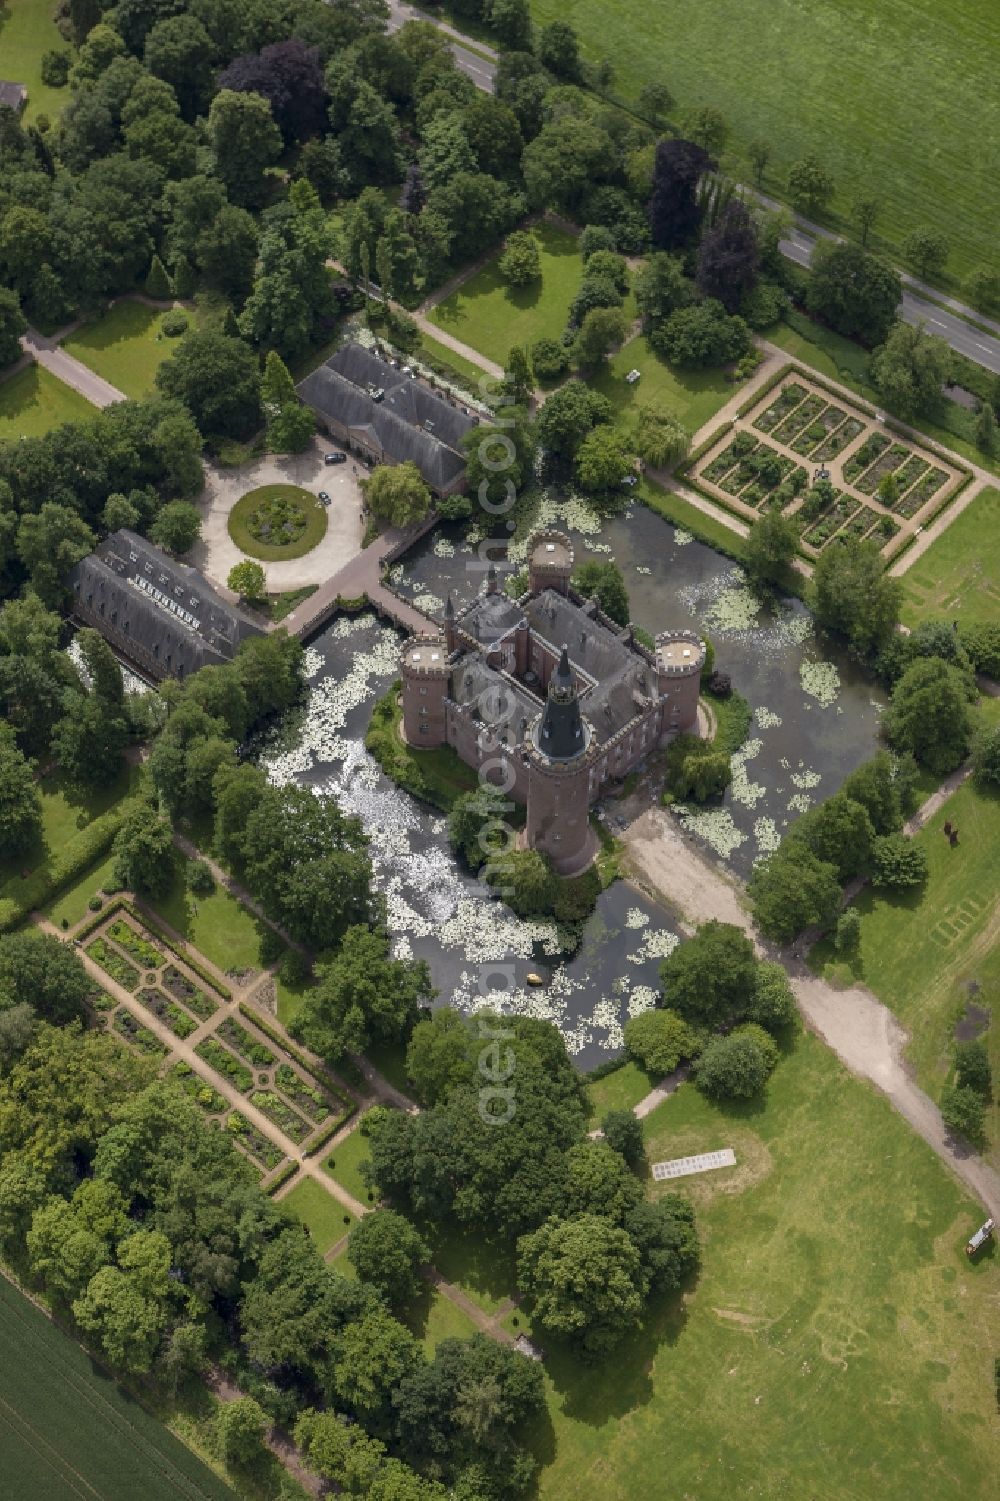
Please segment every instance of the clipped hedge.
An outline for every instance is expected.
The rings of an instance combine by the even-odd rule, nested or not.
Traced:
[[[272,1180],[264,1185],[264,1191],[268,1196],[272,1196],[292,1178],[299,1170],[299,1163],[294,1160],[289,1160],[281,1167]]]
[[[333,1137],[355,1112],[357,1107],[352,1101],[347,1109],[337,1117],[322,1126],[318,1135],[308,1141],[304,1149],[306,1155],[311,1157],[327,1147]]]
[[[25,919],[29,913],[43,906],[62,888],[83,876],[87,870],[107,854],[117,833],[125,820],[143,801],[138,798],[128,798],[94,820],[85,828],[69,839],[56,851],[44,869],[40,869],[21,882],[17,897],[7,896],[0,899],[0,932],[9,931]]]

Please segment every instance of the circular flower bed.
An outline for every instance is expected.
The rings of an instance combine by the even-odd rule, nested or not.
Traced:
[[[275,561],[299,557],[311,550],[321,540],[327,529],[327,512],[317,497],[307,490],[289,484],[271,484],[248,491],[236,504],[227,518],[230,537],[244,553],[264,561]]]

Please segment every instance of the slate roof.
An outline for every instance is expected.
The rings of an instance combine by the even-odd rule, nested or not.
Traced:
[[[483,650],[526,617],[534,637],[542,639],[557,654],[565,643],[570,663],[582,679],[578,707],[594,728],[594,743],[600,745],[611,738],[641,711],[640,699],[657,697],[656,669],[629,645],[628,641],[593,618],[582,606],[556,590],[546,589],[526,599],[523,608],[503,595],[480,595],[460,614],[459,623],[468,634],[475,636],[478,623]]]
[[[0,107],[7,107],[17,112],[22,109],[27,99],[27,89],[25,85],[16,82],[0,81]]]
[[[394,462],[414,461],[427,483],[440,492],[449,489],[463,473],[466,461],[460,447],[463,436],[477,424],[477,419],[441,398],[415,378],[404,373],[356,343],[348,343],[302,381],[297,389],[303,401],[323,416],[364,437]],[[384,398],[376,402],[369,387],[384,390]]]
[[[453,671],[450,684],[450,696],[455,703],[462,705],[479,703],[486,713],[476,714],[483,724],[501,730],[504,743],[512,749],[521,744],[525,730],[538,716],[542,705],[513,678],[503,676],[480,657],[470,655],[463,658]],[[496,705],[496,720],[491,719],[491,709]]]
[[[261,634],[260,627],[238,607],[223,599],[197,570],[174,559],[131,530],[121,529],[104,540],[94,552],[75,566],[70,575],[77,614],[116,639],[124,637],[156,659],[166,674],[188,674],[203,666],[231,660],[244,637]]]

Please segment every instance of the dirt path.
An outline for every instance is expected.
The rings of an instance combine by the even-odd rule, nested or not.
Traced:
[[[308,1469],[301,1451],[286,1431],[276,1426],[271,1426],[265,1439],[267,1446],[284,1467],[312,1497],[321,1497],[329,1493],[328,1484]],[[247,1395],[221,1371],[216,1368],[205,1378],[206,1384],[221,1403],[230,1403]]]
[[[419,329],[429,337],[453,351],[498,380],[503,379],[504,371],[502,366],[482,355],[479,351],[458,339],[418,311],[418,313],[411,314]]]
[[[783,962],[805,1021],[855,1074],[872,1082],[996,1218],[1000,1218],[1000,1174],[985,1164],[978,1155],[950,1136],[935,1105],[911,1078],[903,1061],[907,1034],[889,1009],[863,985],[838,990],[811,972],[799,954],[773,948],[759,937],[741,900],[740,889],[709,863],[700,850],[685,838],[670,815],[663,809],[649,809],[623,835],[629,866],[642,881],[680,915],[685,926],[696,927],[712,919],[735,924],[750,936],[759,954]],[[925,804],[915,818],[927,821],[965,777],[957,772]],[[665,1081],[636,1105],[635,1114],[645,1115],[670,1093],[669,1081]]]

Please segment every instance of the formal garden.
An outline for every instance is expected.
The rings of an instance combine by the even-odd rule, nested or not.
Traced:
[[[887,560],[892,558],[957,495],[970,474],[958,461],[904,439],[868,410],[829,390],[811,374],[798,367],[788,367],[777,380],[748,404],[737,419],[707,439],[689,463],[689,473],[696,487],[751,523],[764,512],[776,508],[799,524],[801,549],[807,557],[816,558],[834,538],[864,538],[876,541]]]
[[[198,1104],[212,1122],[231,1133],[237,1145],[265,1177],[288,1160],[281,1138],[308,1152],[317,1151],[354,1112],[354,1101],[327,1077],[315,1071],[303,1054],[294,1057],[282,1034],[243,1002],[236,1009],[233,988],[213,964],[175,941],[167,930],[125,897],[92,895],[90,916],[68,936],[112,982],[108,990],[96,985],[88,1002],[95,1024],[113,1032],[132,1049],[163,1062],[163,1070]],[[219,1083],[242,1094],[252,1108],[276,1128],[278,1141],[227,1099]],[[197,1063],[175,1056],[173,1040],[191,1043]]]
[[[228,514],[228,528],[230,537],[242,551],[263,561],[279,561],[300,557],[312,550],[325,535],[327,528],[327,510],[315,495],[300,487],[289,484],[269,484],[256,488],[244,494]]]

